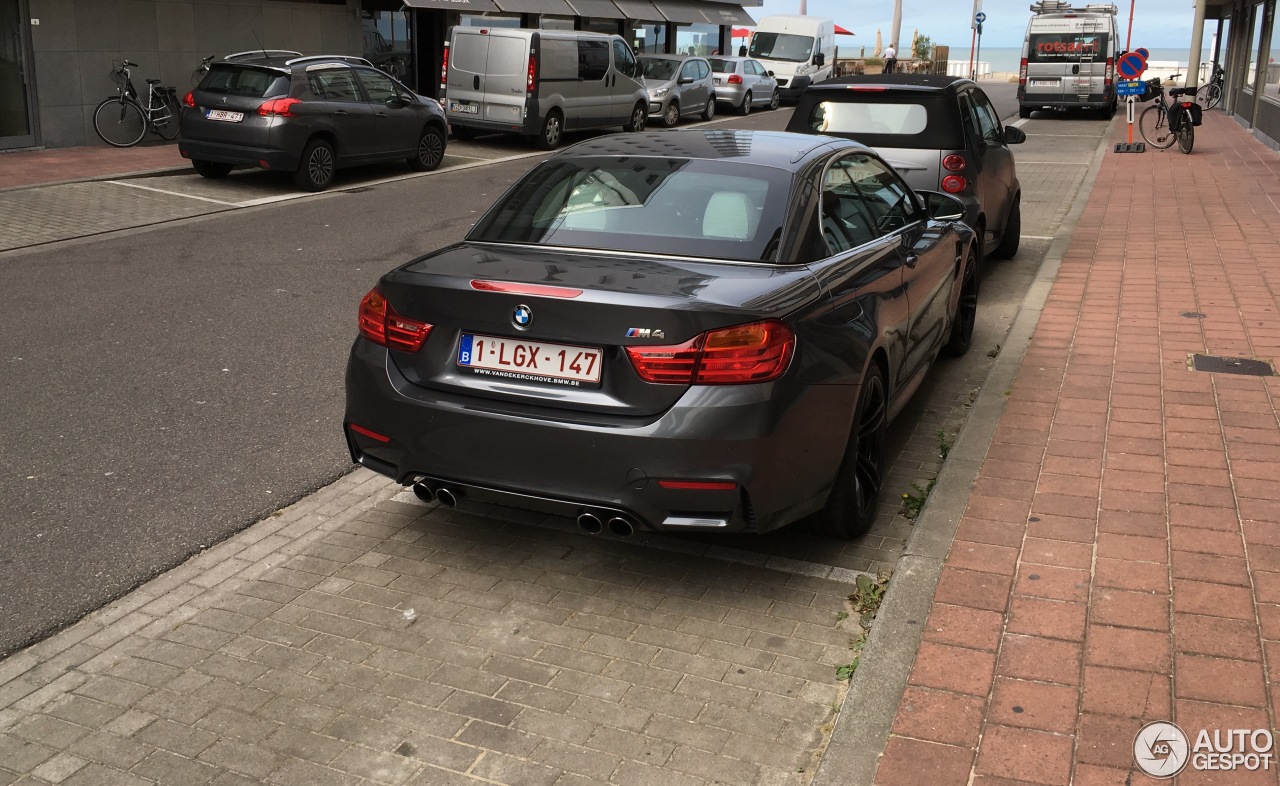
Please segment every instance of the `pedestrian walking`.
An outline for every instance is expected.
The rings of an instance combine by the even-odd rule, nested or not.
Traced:
[[[892,43],[884,51],[884,73],[888,74],[895,73],[897,64],[897,58],[896,45]]]

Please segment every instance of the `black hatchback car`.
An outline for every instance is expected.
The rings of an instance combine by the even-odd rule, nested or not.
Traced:
[[[198,86],[185,96],[179,150],[200,175],[211,178],[225,177],[235,165],[291,172],[298,187],[318,192],[328,186],[339,167],[385,160],[403,160],[420,172],[437,168],[444,158],[448,127],[438,102],[419,96],[362,58],[342,56],[302,56],[295,52],[270,50],[230,55],[213,64]]]
[[[918,387],[939,352],[963,353],[971,342],[978,297],[978,257],[960,202],[943,194],[918,195],[870,149],[846,140],[783,133],[699,130],[606,136],[572,146],[539,165],[512,186],[460,243],[426,254],[386,274],[362,301],[346,376],[345,435],[354,460],[450,507],[463,497],[575,516],[587,533],[768,531],[817,512],[816,527],[832,535],[855,536],[869,527],[883,476],[886,425]]]
[[[969,79],[951,76],[895,74],[845,77],[809,86],[801,97],[786,130],[844,137],[871,146],[903,175],[912,188],[944,191],[959,198],[966,206],[966,222],[978,232],[983,250],[997,258],[1014,257],[1020,244],[1020,186],[1010,145],[1025,142],[1026,134],[1016,127],[1003,127],[996,110],[980,87]]]

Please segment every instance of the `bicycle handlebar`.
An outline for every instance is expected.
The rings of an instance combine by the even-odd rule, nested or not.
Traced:
[[[124,66],[133,67],[139,67],[138,64],[132,62],[127,60],[123,60],[121,64]]]

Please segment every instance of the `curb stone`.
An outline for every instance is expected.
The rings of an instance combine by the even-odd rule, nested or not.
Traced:
[[[835,730],[812,786],[871,786],[918,650],[936,586],[972,489],[1007,401],[1002,392],[1010,387],[1021,366],[1076,224],[1088,201],[1113,133],[1108,130],[1094,153],[1089,170],[1068,213],[1055,234],[1045,258],[1018,311],[1005,342],[938,477],[936,485],[899,560],[836,721]]]

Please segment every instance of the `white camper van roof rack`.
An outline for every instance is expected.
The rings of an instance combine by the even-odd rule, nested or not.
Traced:
[[[1086,13],[1115,15],[1119,12],[1117,6],[1112,3],[1092,3],[1079,7],[1073,7],[1068,0],[1039,0],[1030,6],[1030,10],[1036,14],[1065,13]]]

